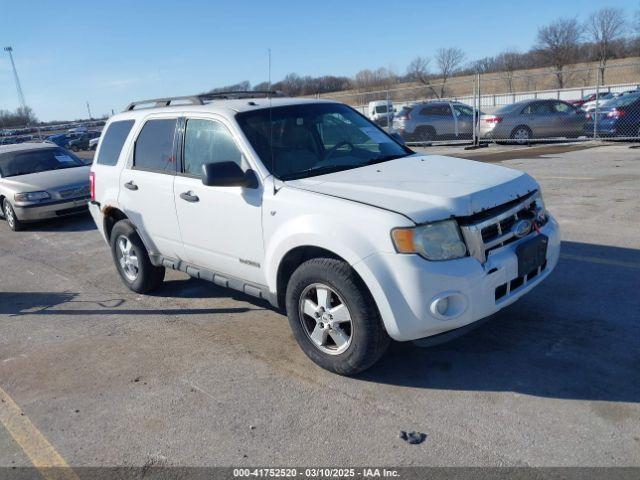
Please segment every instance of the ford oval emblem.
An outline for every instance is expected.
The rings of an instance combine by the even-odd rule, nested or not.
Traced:
[[[519,221],[514,225],[513,230],[514,236],[517,238],[522,238],[530,233],[532,228],[532,224],[531,220],[525,219]]]

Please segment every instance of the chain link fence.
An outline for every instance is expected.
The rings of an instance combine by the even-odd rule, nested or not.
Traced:
[[[482,142],[525,143],[610,139],[640,141],[640,62],[599,67],[521,73],[507,72],[453,78],[446,81],[385,88],[377,90],[355,90],[317,96],[337,100],[351,105],[383,128],[401,135],[408,145],[455,143],[477,144]]]

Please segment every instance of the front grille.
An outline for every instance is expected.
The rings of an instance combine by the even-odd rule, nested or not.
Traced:
[[[87,185],[78,186],[58,191],[62,199],[67,199],[86,196],[90,195],[90,187],[87,183]]]
[[[533,192],[521,198],[508,203],[459,220],[461,230],[470,254],[484,264],[489,252],[521,239],[523,235],[516,235],[515,227],[520,220],[533,220],[537,218],[536,223],[541,227],[546,221],[546,217],[542,220],[539,216],[541,205],[538,192]],[[527,232],[524,236],[531,233]]]

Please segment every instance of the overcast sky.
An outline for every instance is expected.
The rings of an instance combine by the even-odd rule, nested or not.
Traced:
[[[130,100],[196,93],[247,79],[253,84],[267,80],[267,49],[272,48],[273,62],[272,80],[277,81],[290,72],[314,76],[328,74],[353,76],[360,69],[384,66],[403,74],[410,60],[417,55],[430,56],[440,47],[457,46],[466,52],[468,61],[495,54],[508,47],[526,51],[535,41],[537,27],[562,16],[578,16],[582,21],[592,11],[605,6],[625,8],[630,19],[639,2],[585,0],[579,1],[541,0],[526,2],[500,1],[411,1],[344,0],[248,2],[238,1],[108,1],[98,2],[76,1],[44,2],[1,0],[0,46],[12,45],[26,100],[41,121],[87,117],[85,102],[89,100],[94,117],[121,110]],[[19,104],[7,54],[0,50],[0,109],[14,110]]]

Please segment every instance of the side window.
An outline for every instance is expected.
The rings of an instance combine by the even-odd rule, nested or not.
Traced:
[[[550,103],[546,102],[543,102],[532,105],[531,108],[532,113],[539,115],[548,115],[553,113]]]
[[[436,115],[436,109],[438,109],[434,106],[426,106],[420,111],[419,115],[424,116]]]
[[[454,106],[454,111],[456,112],[456,116],[460,117],[461,116],[473,116],[473,109],[465,105],[461,105],[457,104],[455,105]]]
[[[134,123],[134,120],[125,120],[111,123],[104,134],[104,136],[96,162],[98,164],[108,166],[114,166],[117,164],[120,153],[126,139]]]
[[[176,169],[176,161],[174,153],[174,141],[175,135],[176,119],[154,119],[146,122],[136,140],[134,154],[134,168],[137,169],[162,173],[175,173]]]
[[[565,103],[561,102],[558,102],[554,103],[554,110],[555,112],[564,114],[569,113],[573,110],[573,107]]]
[[[245,171],[247,167],[241,152],[237,146],[231,134],[225,126],[216,121],[197,119],[189,119],[186,125],[184,149],[184,173],[197,176],[202,175],[202,165],[209,163],[214,163],[231,161],[236,163]]]

